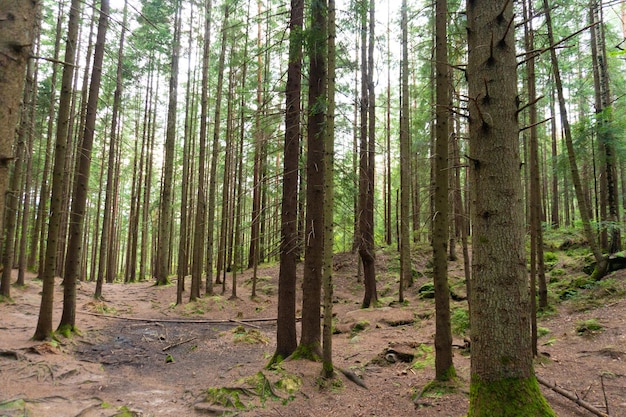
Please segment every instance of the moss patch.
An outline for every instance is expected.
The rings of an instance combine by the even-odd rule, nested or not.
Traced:
[[[529,378],[508,378],[495,381],[484,381],[479,377],[473,374],[470,389],[470,405],[467,417],[556,417],[556,415],[542,395],[537,381],[534,376]]]

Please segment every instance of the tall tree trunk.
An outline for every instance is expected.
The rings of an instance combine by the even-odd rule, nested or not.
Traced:
[[[260,225],[262,181],[261,172],[261,153],[262,143],[265,139],[261,125],[261,119],[263,104],[263,56],[261,53],[261,42],[262,38],[261,21],[259,16],[257,24],[257,86],[256,103],[257,107],[255,115],[254,138],[253,196],[252,197],[252,213],[248,262],[248,268],[253,268],[252,287],[252,297],[256,297],[257,266],[259,261]],[[261,17],[262,7],[262,0],[257,0],[258,14]]]
[[[297,354],[310,359],[320,358],[321,354],[320,308],[322,279],[322,271],[324,264],[324,184],[326,172],[324,155],[326,138],[327,86],[327,0],[315,0],[310,7],[311,11],[309,81],[307,130],[306,195],[305,255],[302,290],[303,295],[302,310],[302,334]]]
[[[56,132],[55,153],[52,178],[52,193],[48,226],[48,236],[45,255],[44,270],[39,272],[43,282],[42,295],[38,321],[33,340],[43,340],[50,336],[52,329],[52,315],[54,295],[54,283],[57,261],[58,238],[60,233],[63,186],[68,132],[70,128],[70,116],[74,67],[76,56],[76,45],[82,2],[78,0],[72,0],[70,8],[67,39],[64,61],[61,91],[59,100],[58,119]]]
[[[30,218],[32,196],[33,156],[34,138],[35,134],[36,112],[38,100],[36,89],[33,87],[38,84],[39,67],[37,62],[31,62],[28,67],[32,66],[32,78],[28,76],[28,69],[27,74],[25,90],[29,93],[25,95],[25,107],[29,111],[21,116],[26,118],[27,123],[22,119],[20,129],[24,128],[27,137],[26,154],[26,173],[23,188],[22,186],[23,206],[21,225],[21,234],[19,243],[18,266],[18,275],[16,283],[19,286],[25,286],[25,274],[28,267],[27,258],[27,249],[29,236],[28,229]],[[40,35],[38,34],[37,44],[35,53],[38,55],[40,46]],[[41,30],[38,27],[37,34]]]
[[[90,85],[84,129],[81,142],[78,150],[73,185],[69,232],[68,251],[71,255],[67,259],[64,281],[63,313],[57,331],[67,335],[76,331],[76,285],[81,269],[81,262],[84,255],[83,246],[84,238],[83,233],[91,164],[91,158],[96,121],[96,117],[101,80],[105,43],[109,14],[109,0],[100,0],[100,13]],[[118,69],[118,81],[121,85],[121,69]]]
[[[611,127],[612,121],[612,102],[609,84],[608,66],[602,14],[602,0],[595,0],[590,3],[590,26],[595,94],[596,117],[598,139],[601,155],[603,179],[605,184],[605,194],[603,212],[606,217],[601,219],[607,226],[603,228],[603,232],[608,230],[610,241],[607,246],[609,254],[613,254],[621,250],[621,231],[618,224],[618,209],[617,180],[615,140]]]
[[[145,149],[145,163],[142,165],[145,171],[143,184],[142,207],[142,211],[140,223],[141,227],[140,255],[139,264],[139,279],[144,280],[146,276],[146,269],[151,263],[152,257],[148,257],[149,249],[149,238],[148,231],[150,211],[152,175],[152,168],[154,141],[153,133],[153,119],[156,113],[153,109],[153,98],[158,95],[159,87],[158,79],[154,94],[153,93],[153,85],[155,76],[154,61],[154,57],[151,56],[149,62],[150,71],[149,71],[146,90],[142,139],[142,145]]]
[[[289,26],[289,60],[287,72],[287,81],[285,93],[285,130],[282,186],[280,260],[278,291],[278,306],[276,342],[276,350],[271,362],[278,362],[292,354],[297,347],[296,330],[296,273],[298,236],[297,229],[298,207],[298,192],[300,141],[301,84],[302,72],[302,37],[304,6],[304,0],[291,0],[291,8]]]
[[[47,117],[46,145],[44,157],[44,166],[42,170],[42,177],[37,214],[31,245],[31,249],[28,263],[29,267],[34,269],[37,261],[37,253],[39,258],[37,270],[41,276],[44,269],[45,251],[47,232],[45,225],[48,214],[47,206],[49,198],[49,184],[50,166],[52,162],[52,152],[53,132],[56,103],[58,70],[58,65],[53,65],[50,81],[51,89]],[[59,6],[55,36],[55,42],[53,58],[55,61],[59,61],[60,47],[62,36],[64,1],[60,1]]]
[[[111,121],[111,127],[109,141],[109,149],[107,171],[107,178],[105,198],[105,205],[103,211],[102,230],[98,262],[98,267],[94,297],[98,299],[102,297],[102,287],[105,280],[110,281],[108,277],[113,276],[110,259],[114,256],[113,241],[113,232],[115,223],[114,212],[113,208],[115,199],[116,157],[118,138],[118,126],[120,118],[120,111],[123,85],[122,81],[123,61],[123,55],[125,32],[123,28],[118,51],[118,59],[116,71],[116,88],[114,92]]]
[[[435,361],[436,379],[442,381],[448,381],[456,375],[452,358],[452,340],[449,303],[450,295],[448,284],[447,248],[449,228],[449,202],[448,193],[449,172],[448,155],[449,133],[449,120],[448,107],[450,103],[450,73],[448,63],[447,40],[447,0],[437,0],[436,5],[435,32],[436,106],[435,105],[436,121],[434,164],[435,170],[434,208],[433,219],[433,276],[435,295],[436,323],[435,346]]]
[[[222,95],[226,48],[229,9],[228,5],[224,5],[224,17],[222,27],[221,46],[218,64],[218,77],[216,87],[216,92],[212,149],[209,178],[209,194],[207,207],[208,211],[207,253],[206,282],[206,290],[207,294],[213,294],[213,261],[214,257],[215,217],[216,193],[217,185],[217,167],[220,150],[219,140],[220,136]]]
[[[6,156],[9,160],[14,159],[14,163],[8,184],[0,185],[0,192],[4,193],[4,204],[0,204],[0,215],[4,220],[4,228],[0,221],[0,236],[4,236],[4,242],[0,239],[0,250],[2,250],[2,263],[4,267],[2,271],[2,277],[0,281],[0,294],[10,299],[10,282],[14,264],[15,252],[15,244],[17,240],[18,224],[19,198],[25,165],[30,158],[30,154],[27,148],[29,141],[28,137],[31,136],[28,131],[33,95],[33,63],[27,56],[23,67],[17,66],[14,70],[20,70],[24,79],[19,82],[21,86],[9,86],[8,93],[19,93],[23,98],[24,105],[13,108],[16,104],[7,102],[19,117],[12,117],[8,119],[0,119],[9,123],[16,123],[11,132],[10,138],[15,138],[14,150],[11,145],[8,146]],[[0,162],[0,175],[8,174],[8,169],[3,173],[5,162]],[[38,22],[38,16],[33,16],[34,21]],[[9,152],[13,152],[13,156],[8,156]],[[37,36],[33,35],[32,42]],[[5,145],[0,144],[0,149]],[[36,30],[35,25],[32,30]],[[0,65],[4,64],[0,60]],[[17,130],[17,135],[13,134]],[[26,234],[23,229],[22,234]]]
[[[176,13],[170,77],[169,84],[169,93],[168,112],[165,142],[165,151],[163,167],[163,181],[161,191],[161,201],[159,207],[159,215],[156,281],[156,285],[165,285],[169,283],[170,261],[172,242],[171,230],[172,222],[171,212],[172,208],[173,193],[174,159],[176,136],[177,102],[181,25],[182,4],[177,0],[176,5]]]
[[[530,104],[528,122],[530,127],[528,136],[529,148],[529,179],[530,191],[529,196],[530,218],[530,271],[531,335],[531,344],[533,356],[537,356],[537,310],[536,293],[538,281],[542,283],[543,302],[547,305],[547,292],[543,262],[543,242],[541,222],[541,199],[538,143],[537,120],[535,61],[534,57],[530,55],[526,65],[528,100]],[[534,49],[534,35],[531,18],[533,14],[531,2],[524,1],[523,5],[525,20],[524,30],[525,48],[531,54]],[[540,278],[543,272],[543,279]]]
[[[322,338],[323,344],[322,354],[323,366],[322,376],[326,378],[332,377],[334,373],[332,354],[333,316],[333,282],[332,275],[333,271],[334,221],[334,160],[335,138],[335,93],[336,85],[335,81],[336,73],[336,24],[335,19],[336,11],[335,0],[328,0],[328,20],[327,25],[328,37],[327,54],[328,58],[327,69],[327,99],[328,107],[326,116],[324,162],[324,220],[323,249],[324,255],[322,280],[323,294],[323,304],[324,312]]]
[[[502,415],[511,416],[555,416],[543,397],[533,372],[530,330],[529,295],[524,246],[525,229],[517,121],[518,105],[513,3],[507,0],[476,0],[467,2],[468,64],[467,68],[470,146],[469,159],[472,189],[473,257],[471,299],[471,328],[472,350],[469,417]],[[507,253],[506,257],[495,255]]]
[[[201,94],[201,103],[199,147],[198,164],[198,183],[196,216],[193,237],[192,279],[190,295],[190,301],[200,297],[200,290],[204,265],[205,245],[204,245],[206,229],[206,180],[205,174],[206,162],[206,148],[208,125],[207,127],[208,107],[208,85],[209,81],[208,74],[209,67],[211,23],[212,1],[206,0],[205,5],[204,30],[204,43],[202,59]]]
[[[409,118],[409,66],[408,62],[409,58],[408,51],[408,9],[407,0],[403,0],[401,12],[402,47],[401,88],[400,131],[400,232],[400,272],[399,301],[401,304],[404,300],[404,287],[412,283],[412,276],[410,238],[410,217],[411,183],[411,152]]]
[[[584,233],[596,261],[596,266],[592,275],[592,279],[600,280],[607,272],[608,263],[602,254],[595,235],[592,229],[590,221],[590,211],[587,198],[584,192],[581,181],[576,159],[572,136],[563,89],[557,56],[555,48],[551,48],[550,51],[553,74],[558,97],[559,107],[570,168],[583,228]],[[548,34],[548,41],[550,45],[554,45],[554,39],[550,8],[547,0],[543,0],[543,4]]]
[[[377,303],[374,243],[374,172],[375,150],[375,101],[373,75],[374,65],[374,41],[375,15],[374,0],[370,0],[368,8],[363,5],[362,28],[362,67],[363,79],[362,84],[361,145],[360,152],[360,218],[359,222],[360,236],[359,252],[363,266],[363,275],[365,291],[362,308],[368,308],[373,303]],[[369,10],[369,30],[365,29],[368,23],[367,14]],[[369,40],[365,38],[369,31]]]
[[[192,207],[193,205],[192,200],[189,196],[189,190],[193,181],[192,168],[192,149],[194,146],[194,140],[192,132],[192,119],[194,115],[193,107],[195,103],[195,94],[192,93],[195,83],[195,70],[192,75],[192,55],[191,51],[193,43],[193,29],[188,32],[188,47],[190,51],[188,57],[187,79],[185,107],[184,132],[183,159],[181,177],[181,196],[178,251],[177,262],[177,278],[176,305],[182,304],[182,294],[185,289],[185,278],[189,274],[190,254],[189,234],[193,211]],[[194,10],[192,3],[190,13],[190,21],[189,25],[193,28]],[[199,297],[199,285],[195,294],[190,293],[190,300]],[[198,183],[199,190],[202,186]]]

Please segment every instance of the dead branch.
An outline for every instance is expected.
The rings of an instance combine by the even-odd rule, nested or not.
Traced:
[[[258,328],[260,327],[248,324],[246,324],[252,322],[272,322],[278,320],[275,318],[237,319],[199,319],[195,320],[191,319],[164,319],[142,318],[110,315],[85,311],[78,311],[78,313],[95,316],[98,317],[131,321],[138,321],[152,323],[166,323],[189,324],[222,324],[235,323]],[[295,319],[300,321],[300,318]]]
[[[585,401],[581,399],[577,396],[556,385],[551,383],[545,379],[539,376],[536,376],[537,381],[548,388],[570,400],[594,414],[600,417],[610,417],[609,414],[602,411]]]
[[[166,351],[173,348],[181,345],[192,341],[198,338],[196,337],[192,337],[192,338],[182,341],[169,345],[163,348],[162,351]]]

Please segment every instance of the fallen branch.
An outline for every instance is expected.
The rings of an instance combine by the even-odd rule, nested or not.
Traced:
[[[197,319],[196,320],[190,319],[164,319],[142,318],[110,315],[85,311],[78,311],[78,313],[99,317],[131,321],[137,321],[153,323],[165,323],[188,324],[221,324],[236,323],[258,328],[260,327],[248,324],[246,324],[252,322],[272,322],[278,320],[275,318],[237,319]],[[297,318],[298,321],[301,318]]]
[[[572,401],[578,405],[586,409],[592,413],[600,417],[610,417],[608,414],[600,410],[589,403],[581,399],[577,396],[556,385],[551,383],[540,376],[536,376],[537,381],[543,385],[549,388],[559,394]]]
[[[169,345],[163,348],[162,351],[166,351],[173,348],[181,345],[192,341],[198,338],[196,337],[192,337],[192,338],[182,341]]]

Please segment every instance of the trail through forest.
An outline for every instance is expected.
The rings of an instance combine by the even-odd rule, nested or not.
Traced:
[[[422,275],[408,292],[406,305],[392,304],[397,285],[393,274],[379,276],[378,288],[384,307],[359,310],[363,287],[356,281],[353,255],[338,255],[335,262],[335,313],[336,333],[333,340],[335,365],[364,383],[365,389],[341,374],[333,382],[320,379],[321,364],[302,361],[287,361],[277,369],[264,369],[275,348],[275,321],[276,314],[277,266],[259,269],[259,298],[250,300],[249,272],[243,274],[237,300],[229,300],[229,293],[202,298],[197,302],[174,306],[176,286],[155,287],[151,282],[104,285],[104,301],[93,300],[94,283],[82,282],[78,292],[78,325],[81,335],[44,343],[30,341],[37,321],[41,283],[30,275],[25,288],[13,288],[13,303],[0,303],[0,416],[175,416],[218,415],[226,410],[242,416],[463,416],[467,412],[470,360],[461,335],[455,335],[455,365],[460,378],[454,387],[439,387],[418,395],[434,377],[434,300],[420,297],[418,291],[430,278]],[[610,275],[611,285],[586,290],[586,295],[559,302],[557,312],[540,319],[542,358],[535,362],[536,373],[603,410],[608,403],[610,416],[626,416],[626,302],[623,298],[625,271]],[[590,412],[546,388],[541,387],[558,416],[592,416]],[[459,301],[453,301],[453,313],[466,307],[458,266],[452,263],[452,290]],[[60,317],[62,289],[57,280],[55,320]]]

